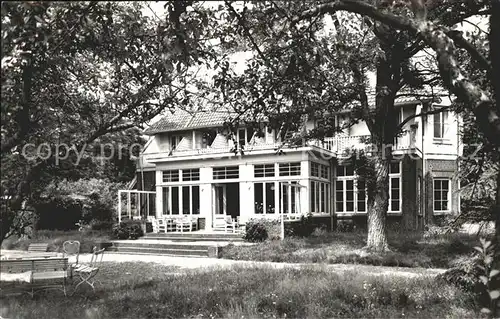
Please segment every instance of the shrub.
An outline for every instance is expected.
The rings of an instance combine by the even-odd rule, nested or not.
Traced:
[[[246,230],[245,234],[243,238],[247,241],[252,242],[261,242],[267,239],[268,237],[268,233],[266,228],[264,224],[258,221],[249,221],[246,225]]]
[[[115,225],[113,228],[113,237],[119,239],[136,239],[144,235],[144,232],[141,225],[142,223],[139,221],[134,221],[130,220],[132,221],[125,221]]]
[[[111,230],[113,227],[114,223],[115,222],[111,221],[95,220],[95,219],[90,222],[90,228],[93,230]]]
[[[313,219],[311,214],[306,215],[308,216],[302,216],[299,222],[293,222],[292,221],[291,226],[293,230],[293,234],[294,236],[303,237],[309,237],[314,231],[316,227],[313,223]]]
[[[80,220],[89,223],[93,220],[108,221],[112,221],[116,210],[117,200],[117,190],[125,186],[120,183],[113,183],[106,179],[82,179],[75,181],[62,180],[57,183],[52,183],[48,185],[42,194],[42,198],[33,204],[40,216],[39,229],[75,229],[74,224]],[[58,217],[54,218],[55,213]]]
[[[80,200],[64,196],[56,196],[54,197],[42,199],[33,205],[37,213],[39,218],[37,225],[37,229],[60,230],[75,230],[79,227],[75,225],[81,220],[83,204]]]
[[[351,232],[354,230],[355,226],[353,221],[351,220],[338,220],[337,222],[336,231],[341,232]]]

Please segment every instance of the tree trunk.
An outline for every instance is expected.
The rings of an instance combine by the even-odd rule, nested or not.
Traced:
[[[388,207],[388,203],[389,195],[388,191],[389,181],[389,168],[390,162],[383,153],[377,152],[374,165],[375,173],[375,185],[372,186],[373,192],[369,192],[368,197],[368,232],[366,249],[370,251],[384,251],[389,250],[387,236],[387,226],[386,219]]]

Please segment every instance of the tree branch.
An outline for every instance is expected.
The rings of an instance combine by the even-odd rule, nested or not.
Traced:
[[[451,104],[450,106],[445,106],[441,108],[415,114],[408,117],[399,124],[396,128],[396,132],[400,132],[404,126],[406,124],[413,119],[424,116],[436,114],[443,112],[451,108]]]

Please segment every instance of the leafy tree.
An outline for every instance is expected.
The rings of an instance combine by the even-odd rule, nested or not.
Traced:
[[[428,43],[406,28],[400,32],[378,16],[382,13],[405,19],[413,18],[412,8],[403,3],[391,1],[342,1],[295,3],[269,2],[234,2],[226,1],[227,23],[234,26],[239,34],[244,36],[254,55],[244,73],[240,75],[231,71],[228,63],[222,64],[221,71],[214,81],[220,89],[223,101],[230,104],[238,114],[238,119],[250,122],[264,118],[268,119],[271,125],[283,130],[300,131],[301,119],[305,116],[320,119],[322,124],[318,130],[311,131],[306,137],[321,137],[335,132],[342,128],[331,121],[333,114],[347,107],[351,110],[347,127],[361,120],[366,122],[371,134],[372,155],[366,164],[371,167],[364,170],[367,174],[368,206],[368,231],[367,248],[377,250],[387,250],[386,224],[385,219],[388,206],[388,175],[394,138],[402,132],[403,125],[414,117],[398,123],[394,101],[399,95],[410,94],[430,100],[435,96],[421,96],[422,88],[440,84],[438,70],[428,65],[418,66],[413,59],[414,55],[426,47]],[[470,7],[451,2],[429,4],[429,17],[446,27],[451,26],[478,12],[481,5]],[[370,105],[368,72],[376,72],[375,106]],[[325,34],[323,16],[329,16],[335,26],[335,33]],[[443,110],[431,110],[417,115],[437,113]],[[337,14],[338,11],[349,11],[356,14]],[[464,39],[455,33],[454,38]]]
[[[92,158],[111,133],[115,138],[127,130],[133,130],[166,109],[188,104],[190,93],[186,89],[195,78],[197,65],[211,58],[211,50],[201,39],[206,17],[202,13],[191,13],[179,21],[178,13],[171,12],[166,20],[145,16],[143,12],[143,3],[109,2],[2,2],[2,64],[1,137],[2,171],[12,171],[8,178],[2,177],[2,194],[7,190],[12,197],[8,210],[2,210],[2,240],[8,232],[12,221],[23,201],[32,195],[34,186],[47,184],[59,174],[80,174],[73,164],[80,158],[91,168]],[[73,149],[69,150],[58,146],[64,143]],[[137,132],[127,131],[131,136]],[[44,143],[48,144],[38,149]]]

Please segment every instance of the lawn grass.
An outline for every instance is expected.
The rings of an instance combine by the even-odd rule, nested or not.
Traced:
[[[414,278],[388,277],[375,277],[354,272],[347,272],[340,275],[319,270],[305,269],[240,268],[188,271],[151,263],[104,263],[98,277],[102,284],[97,287],[95,294],[86,289],[70,297],[65,297],[59,291],[49,291],[36,294],[32,300],[29,296],[7,297],[1,301],[0,316],[6,318],[183,318],[277,318],[324,318],[328,317],[343,318],[416,318],[455,318],[478,317],[478,313],[473,310],[477,308],[471,295],[429,277]],[[172,275],[177,272],[182,275]]]
[[[222,250],[222,258],[242,260],[285,262],[297,263],[301,262],[308,263],[336,263],[361,264],[387,266],[437,268],[452,268],[459,259],[469,257],[473,251],[473,247],[478,245],[478,238],[472,235],[459,233],[444,234],[425,237],[420,233],[393,233],[389,235],[390,252],[382,253],[367,253],[362,249],[366,242],[366,233],[358,231],[345,233],[337,232],[319,232],[308,238],[287,238],[283,241],[267,241],[251,246],[239,246],[229,245]]]
[[[72,231],[44,230],[36,230],[30,238],[24,237],[22,238],[18,238],[14,236],[8,238],[2,242],[2,249],[27,250],[30,243],[49,243],[48,250],[50,251],[61,252],[63,243],[68,240],[76,240],[80,241],[80,253],[87,253],[92,252],[92,248],[101,242],[106,242],[110,240],[109,231],[101,231],[91,230],[80,232],[76,230]]]

